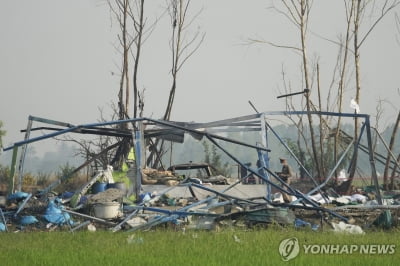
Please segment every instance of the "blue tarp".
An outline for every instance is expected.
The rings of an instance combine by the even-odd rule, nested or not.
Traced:
[[[74,223],[71,219],[69,214],[65,212],[62,211],[63,207],[62,205],[58,206],[54,201],[50,201],[44,215],[43,214],[44,219],[49,222],[54,224],[61,225],[67,223],[71,225],[75,224]]]
[[[19,221],[20,224],[23,225],[28,225],[33,224],[39,222],[36,218],[35,216],[22,216]]]
[[[320,225],[315,224],[311,224],[311,223],[305,221],[298,218],[296,218],[294,222],[295,228],[309,227],[313,230],[315,231],[318,230],[319,226]]]
[[[10,200],[22,200],[26,198],[30,195],[29,193],[18,191],[20,192],[16,192],[10,195],[9,195],[7,199]]]
[[[72,198],[72,197],[74,194],[74,192],[69,192],[67,191],[61,194],[61,196],[62,199],[67,199]],[[85,196],[81,196],[80,200],[78,204],[86,204],[88,200],[89,199]]]

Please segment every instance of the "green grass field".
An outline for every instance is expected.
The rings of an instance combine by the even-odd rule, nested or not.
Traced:
[[[62,232],[0,233],[0,265],[129,265],[294,265],[397,265],[400,258],[400,231],[396,230],[388,232],[370,232],[364,235],[351,235],[328,232],[299,231],[294,229],[276,228],[248,231],[242,230],[224,230],[220,232],[198,231],[185,231],[159,230],[133,233],[123,232],[112,233],[107,231],[87,232]],[[305,254],[303,245],[394,245],[391,254],[379,254],[374,248],[375,254],[362,254],[355,252],[347,254]],[[289,261],[283,261],[278,249],[282,239],[297,237],[300,248],[300,252],[297,257]]]

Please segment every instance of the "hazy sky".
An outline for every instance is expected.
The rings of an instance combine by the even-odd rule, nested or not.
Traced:
[[[103,108],[106,118],[110,113],[110,103],[117,100],[119,77],[110,73],[118,73],[120,57],[115,48],[117,27],[111,18],[109,9],[104,0],[27,0],[13,1],[1,1],[0,16],[0,116],[7,134],[3,141],[5,147],[23,139],[24,135],[18,131],[26,127],[28,115],[32,115],[77,124],[97,122],[99,115],[98,107]],[[178,78],[176,97],[171,120],[204,122],[245,115],[254,113],[247,101],[251,100],[260,111],[285,110],[285,101],[275,98],[283,92],[282,79],[282,68],[294,91],[304,90],[301,83],[300,58],[294,51],[275,48],[268,45],[245,45],[249,38],[258,38],[286,45],[298,46],[299,38],[296,29],[279,14],[268,8],[271,4],[271,0],[195,0],[193,10],[204,9],[193,25],[193,30],[198,28],[207,34],[203,44],[183,68]],[[399,86],[400,45],[395,41],[398,36],[393,11],[382,21],[362,47],[361,54],[362,87],[360,107],[362,113],[375,114],[378,99],[387,100],[392,104],[386,104],[382,123],[393,121],[399,109]],[[145,88],[145,117],[160,118],[165,110],[170,86],[169,19],[167,15],[160,19],[154,32],[144,45],[139,80],[140,88]],[[344,34],[344,15],[343,0],[315,1],[311,14],[310,29],[314,34],[309,35],[308,50],[310,57],[319,58],[324,103],[327,98],[326,92],[330,86],[338,48],[333,44],[315,36],[318,34],[336,41],[340,34]],[[146,12],[149,23],[161,14],[166,4],[164,0],[148,1]],[[352,112],[349,106],[350,100],[355,94],[354,86],[349,86],[346,93],[344,112]],[[316,92],[314,83],[312,98],[316,102]]]

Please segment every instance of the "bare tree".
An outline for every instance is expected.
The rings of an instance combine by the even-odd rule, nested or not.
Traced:
[[[130,2],[127,0],[118,0],[114,1],[110,0],[108,2],[110,9],[118,23],[120,28],[120,34],[118,34],[119,45],[116,49],[121,52],[122,56],[121,72],[119,89],[118,94],[119,119],[122,120],[128,116],[129,102],[129,59],[129,52],[132,44],[132,40],[128,40],[128,11],[130,8]],[[122,51],[119,50],[122,49]]]
[[[295,117],[291,116],[287,116],[292,123],[297,129],[297,139],[296,143],[298,152],[299,160],[302,166],[304,166],[308,171],[312,171],[314,169],[307,169],[306,165],[307,161],[306,157],[312,158],[312,152],[307,144],[309,141],[306,135],[305,125],[304,124],[302,115],[296,115]],[[286,79],[286,74],[283,68],[281,72],[282,78],[282,85],[283,83],[285,93],[288,93],[292,91],[290,83]],[[293,102],[293,98],[289,97],[284,99],[286,99],[286,110],[291,111],[296,111],[296,108]],[[303,178],[305,177],[306,173],[303,168],[300,168],[300,177]],[[303,151],[306,150],[306,152]]]
[[[396,160],[397,163],[393,166],[393,169],[391,175],[390,183],[390,187],[393,189],[399,189],[398,187],[396,188],[394,186],[394,179],[396,175],[398,166],[400,163],[400,153],[399,153]],[[396,40],[399,46],[400,46],[399,33],[400,35],[400,19],[397,13],[395,15],[395,21],[396,29],[398,34],[396,36]],[[392,134],[391,139],[395,138],[395,134],[397,133],[397,129],[399,126],[399,119],[400,113],[399,111],[398,117],[394,126],[395,127],[393,131],[394,134]],[[400,96],[400,89],[398,89],[398,93]],[[386,176],[385,174],[384,177]],[[396,128],[396,132],[395,130]]]
[[[324,158],[324,132],[325,132],[323,120],[322,116],[319,116],[319,133],[320,131],[319,137],[320,157],[320,158]],[[321,94],[320,75],[320,68],[318,63],[317,65],[317,81],[318,101],[318,106],[319,110],[322,110]],[[325,177],[327,175],[326,170],[323,159],[321,159],[320,162],[320,171],[321,177]]]
[[[336,101],[334,107],[338,112],[342,112],[343,108],[343,100],[344,92],[350,81],[349,76],[350,71],[349,67],[351,55],[353,55],[355,76],[354,80],[355,88],[355,98],[356,102],[360,102],[361,81],[360,58],[360,48],[367,38],[387,13],[393,9],[399,4],[398,0],[373,1],[369,0],[353,0],[349,1],[344,1],[346,16],[346,22],[345,37],[338,42],[319,36],[316,36],[338,45],[339,50],[336,67],[337,74],[333,74],[332,85],[338,81]],[[251,43],[266,43],[274,47],[289,49],[293,50],[301,56],[302,60],[302,66],[303,82],[305,86],[309,90],[305,95],[306,100],[305,103],[308,114],[308,121],[311,139],[312,154],[317,172],[319,176],[324,175],[325,162],[321,161],[325,152],[321,146],[318,152],[312,118],[310,111],[317,111],[322,109],[322,104],[320,98],[321,93],[319,77],[319,69],[317,63],[316,66],[318,90],[318,107],[313,104],[310,97],[312,90],[314,77],[309,70],[310,65],[307,53],[307,39],[309,15],[313,1],[301,0],[296,1],[286,0],[280,0],[281,7],[272,6],[271,8],[288,19],[299,30],[301,45],[297,47],[290,45],[283,45],[274,43],[270,41],[266,41],[250,39]],[[340,150],[343,146],[341,143],[341,118],[339,117],[337,122],[337,126],[335,132],[335,142],[333,150],[334,156],[334,163],[336,164]],[[330,128],[329,123],[320,117],[320,125],[319,129],[320,133],[319,145],[323,145],[323,135],[325,130]],[[349,188],[357,166],[357,150],[354,149],[352,168],[351,167]],[[354,139],[358,140],[358,118],[354,119],[355,127]],[[366,16],[367,11],[369,15],[368,20],[369,24],[362,23]],[[329,89],[327,103],[327,110],[329,107],[330,91]],[[352,42],[354,45],[350,48]]]
[[[311,0],[301,0],[297,1],[285,0],[280,0],[284,8],[282,10],[274,6],[272,8],[276,10],[278,13],[282,14],[299,30],[301,43],[300,47],[277,45],[271,42],[267,42],[267,43],[276,47],[292,49],[300,53],[302,60],[302,71],[305,88],[308,89],[305,94],[306,100],[306,107],[311,140],[312,154],[314,160],[315,168],[319,177],[322,177],[322,170],[320,164],[321,160],[321,156],[319,156],[315,140],[315,135],[312,116],[310,112],[315,108],[310,99],[311,89],[311,78],[309,72],[309,61],[307,51],[307,37],[309,16],[310,14],[313,1]],[[259,40],[251,40],[257,42]]]
[[[168,14],[169,12],[172,30],[170,42],[170,46],[172,57],[172,63],[171,70],[172,82],[165,112],[163,118],[165,120],[170,120],[177,87],[178,75],[183,66],[187,61],[199,48],[205,37],[205,33],[203,33],[198,29],[190,36],[189,28],[200,14],[202,10],[200,10],[191,17],[189,15],[191,0],[168,0]],[[164,147],[164,142],[157,139],[148,158],[148,165],[156,155],[156,159],[151,167],[157,168],[160,163],[160,158],[165,152],[163,151]]]
[[[340,66],[340,73],[338,87],[337,96],[337,100],[338,112],[341,113],[343,109],[343,99],[346,77],[348,61],[349,53],[349,47],[351,36],[351,24],[354,11],[353,4],[355,3],[352,1],[349,7],[348,2],[344,1],[346,16],[346,28],[344,41],[341,41],[339,47],[339,55],[340,55],[343,54]],[[334,159],[335,165],[338,160],[339,148],[340,143],[341,121],[341,115],[338,118],[335,136],[334,143]],[[340,61],[340,56],[339,56],[338,61]]]
[[[187,34],[187,30],[201,12],[201,10],[197,13],[188,21],[189,18],[187,17],[191,0],[170,0],[169,9],[168,9],[171,21],[172,30],[172,34],[170,42],[171,47],[172,59],[171,76],[172,74],[172,83],[166,109],[164,116],[164,120],[169,120],[170,118],[177,85],[177,79],[178,73],[187,60],[197,51],[204,39],[206,33],[201,33],[198,29],[191,37]]]
[[[360,53],[362,46],[378,24],[386,15],[390,11],[396,7],[400,2],[397,0],[392,0],[378,1],[379,5],[376,1],[362,0],[352,0],[352,7],[354,15],[353,20],[353,51],[355,70],[355,84],[356,86],[355,101],[360,104],[361,82]],[[376,19],[372,21],[371,26],[367,28],[366,32],[363,35],[360,28],[362,24],[362,19],[365,15],[368,10],[367,7],[371,7],[371,13],[375,10],[379,10],[379,13]],[[358,150],[355,145],[352,165],[349,176],[349,184],[350,184],[355,174],[357,165],[357,158]],[[357,116],[354,120],[354,139],[357,140],[358,138],[359,126],[358,119]],[[349,185],[348,189],[350,189],[350,185]]]
[[[147,20],[144,13],[144,0],[108,0],[110,8],[114,17],[118,23],[120,30],[118,37],[119,42],[116,50],[120,52],[122,57],[121,68],[121,73],[118,97],[118,109],[119,119],[126,119],[131,117],[135,118],[142,115],[144,107],[144,89],[140,91],[139,86],[139,72],[143,45],[154,29],[158,20],[157,18],[153,24],[147,25]],[[128,137],[122,141],[117,153],[118,161],[120,166],[132,145]],[[128,123],[118,125],[123,130],[128,128]],[[133,98],[133,111],[131,116],[130,106]],[[135,123],[131,126],[135,127]],[[130,93],[133,89],[133,94]]]
[[[136,9],[135,7],[136,12],[131,10],[129,14],[133,22],[134,30],[136,36],[133,39],[136,48],[136,52],[133,58],[134,62],[133,79],[134,105],[133,112],[133,117],[136,118],[138,113],[138,107],[139,91],[137,77],[138,79],[138,71],[141,52],[142,46],[142,42],[144,38],[143,33],[144,35],[144,0],[140,0],[135,2]],[[127,97],[129,96],[127,93]]]
[[[77,144],[78,147],[75,156],[79,156],[83,158],[87,161],[93,160],[91,166],[97,169],[106,169],[107,165],[112,165],[116,158],[116,153],[118,153],[118,149],[110,149],[106,152],[101,153],[101,151],[105,150],[109,147],[124,140],[120,137],[114,137],[106,135],[99,135],[92,139],[79,139],[73,138],[67,135],[59,138],[55,138],[56,140],[63,141],[71,142]],[[99,122],[105,122],[110,120],[114,120],[118,114],[116,106],[112,105],[113,112],[110,119],[106,119],[102,108],[99,108],[100,116]]]

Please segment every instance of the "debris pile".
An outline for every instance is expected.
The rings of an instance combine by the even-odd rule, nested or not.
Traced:
[[[46,196],[20,192],[13,193],[7,197],[6,204],[2,204],[1,213],[0,231],[43,231],[66,230],[73,232],[77,230],[89,230],[94,231],[98,229],[115,231],[124,230],[131,231],[148,229],[159,226],[170,226],[174,228],[206,230],[216,230],[227,227],[249,228],[256,227],[267,227],[272,224],[277,224],[283,226],[293,226],[298,229],[305,228],[316,231],[323,230],[330,230],[358,234],[375,227],[390,228],[399,224],[400,212],[400,193],[391,192],[389,196],[385,193],[384,205],[378,205],[373,192],[363,192],[356,194],[337,197],[316,193],[308,198],[315,204],[306,203],[293,195],[293,203],[285,204],[279,192],[275,193],[273,199],[269,200],[262,195],[266,185],[250,185],[238,184],[234,186],[224,185],[206,185],[194,183],[181,183],[176,186],[157,185],[153,186],[142,185],[144,189],[136,201],[130,201],[126,195],[126,191],[112,187],[100,192],[83,194],[81,189],[74,193],[66,192],[56,195],[50,192]],[[73,203],[73,195],[81,195],[79,203]],[[258,195],[257,197],[238,197],[245,194]],[[164,189],[160,193],[153,189]],[[90,187],[84,186],[88,191],[92,191]]]
[[[11,168],[15,170],[18,147],[24,147],[19,163],[23,165],[27,144],[32,142],[70,132],[122,137],[130,141],[131,147],[125,163],[127,167],[125,182],[115,182],[111,165],[96,173],[89,181],[76,191],[59,193],[52,192],[55,187],[67,180],[70,176],[64,176],[36,194],[21,191],[21,187],[6,195],[0,195],[0,231],[41,231],[68,230],[72,232],[86,229],[94,232],[99,228],[115,232],[121,230],[133,231],[150,229],[159,226],[170,226],[174,228],[185,229],[217,230],[222,227],[267,227],[272,224],[315,230],[329,230],[358,234],[375,227],[390,228],[399,225],[400,190],[383,191],[379,186],[369,125],[369,115],[355,114],[359,118],[365,120],[361,132],[367,132],[368,146],[364,146],[359,143],[363,134],[356,139],[349,139],[349,144],[327,177],[317,182],[296,157],[287,144],[277,134],[269,124],[266,115],[289,114],[288,112],[270,112],[205,123],[189,123],[165,121],[148,118],[139,118],[76,126],[70,124],[40,118],[30,117],[29,131],[33,120],[66,127],[45,136],[28,139],[30,134],[26,134],[26,139],[4,150],[13,150],[13,164]],[[148,143],[154,143],[153,138],[183,143],[185,133],[197,140],[206,139],[238,166],[238,178],[227,178],[221,175],[214,175],[210,172],[209,165],[202,163],[179,164],[162,171],[150,168],[145,153]],[[369,156],[373,186],[357,190],[347,195],[340,195],[328,186],[338,167],[342,163],[347,153],[356,141],[358,146]],[[299,166],[311,183],[311,187],[304,187],[305,181],[292,182],[286,173],[272,171],[269,164],[270,158],[267,140],[267,131],[272,132]],[[251,149],[257,156],[256,168],[242,161],[220,143],[228,143]],[[255,145],[214,134],[216,132],[235,132],[258,131],[263,139]],[[115,143],[101,151],[72,172],[76,173],[107,152],[118,147],[121,143]],[[194,177],[176,174],[176,170],[204,169],[207,174]],[[132,130],[120,130],[106,126],[131,123],[136,125]],[[327,115],[354,117],[354,114],[323,113]],[[19,185],[21,186],[22,170],[19,174]],[[160,153],[153,156],[160,162]],[[13,183],[16,175],[13,171],[11,175]],[[307,112],[295,112],[297,116]]]

